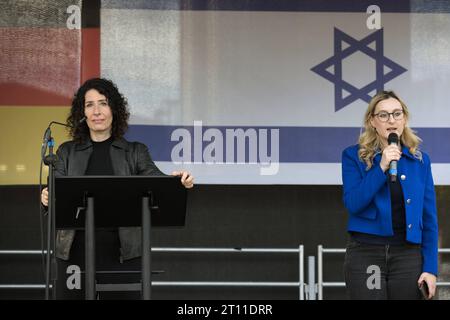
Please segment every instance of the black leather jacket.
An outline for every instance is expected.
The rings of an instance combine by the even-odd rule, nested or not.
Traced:
[[[139,175],[166,176],[156,166],[151,158],[147,148],[144,144],[137,142],[129,142],[122,138],[113,141],[110,148],[111,159],[114,175],[122,176]],[[58,160],[55,166],[56,170],[55,175],[72,176],[80,176],[84,175],[87,169],[89,159],[93,149],[91,141],[90,140],[81,144],[70,141],[64,143],[58,148],[57,152]],[[119,235],[121,246],[121,259],[126,260],[141,256],[141,232],[140,227],[124,227],[119,229]],[[56,238],[56,256],[61,259],[68,260],[70,256],[70,250],[75,234],[75,230],[58,230]]]

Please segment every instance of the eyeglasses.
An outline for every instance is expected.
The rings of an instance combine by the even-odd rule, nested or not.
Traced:
[[[390,115],[392,115],[394,120],[402,120],[404,116],[404,114],[403,110],[395,110],[391,113],[385,111],[381,111],[376,114],[372,114],[375,116],[382,122],[388,122],[390,118]]]

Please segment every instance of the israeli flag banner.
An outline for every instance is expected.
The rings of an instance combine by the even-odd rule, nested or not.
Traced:
[[[363,117],[369,101],[378,90],[394,90],[408,106],[411,116],[408,123],[424,141],[421,150],[430,155],[435,183],[441,185],[450,185],[450,5],[441,1],[439,6],[414,5],[415,1],[375,1],[357,1],[330,1],[328,7],[321,1],[188,1],[189,5],[181,5],[179,1],[135,1],[103,0],[101,11],[101,75],[114,81],[128,100],[131,112],[131,124],[126,139],[145,143],[157,165],[166,173],[182,169],[191,171],[199,184],[341,184],[341,153],[347,146],[356,144],[363,127]]]

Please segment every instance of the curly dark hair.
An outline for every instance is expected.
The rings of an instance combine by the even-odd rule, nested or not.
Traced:
[[[130,114],[128,108],[128,103],[126,99],[118,90],[116,85],[110,80],[102,78],[94,78],[88,80],[78,89],[73,98],[70,114],[67,119],[67,123],[72,127],[69,130],[70,135],[76,142],[80,143],[88,140],[90,136],[88,127],[86,121],[80,122],[84,116],[85,93],[93,88],[106,97],[112,113],[113,118],[112,125],[112,130],[111,134],[114,139],[122,138],[128,127],[128,121]]]

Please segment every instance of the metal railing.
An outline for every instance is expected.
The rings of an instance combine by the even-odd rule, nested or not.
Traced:
[[[317,253],[318,261],[318,277],[317,286],[318,300],[323,300],[323,287],[345,287],[345,282],[323,282],[323,253],[345,253],[347,249],[339,248],[325,248],[321,245],[318,245]],[[438,282],[435,284],[439,287],[446,287],[450,286],[450,282]],[[450,253],[450,248],[442,248],[438,249],[438,253]]]
[[[246,281],[159,281],[152,281],[152,286],[176,286],[231,287],[298,287],[299,291],[299,299],[304,300],[305,283],[304,282],[304,246],[302,244],[297,248],[211,248],[207,248],[157,247],[152,248],[151,252],[174,253],[231,253],[236,254],[253,253],[257,254],[264,253],[264,254],[271,253],[293,253],[298,254],[299,271],[298,269],[299,278],[299,282],[268,282]],[[0,289],[45,289],[45,284],[0,284]],[[46,254],[46,251],[34,250],[0,250],[0,255],[37,255]]]

